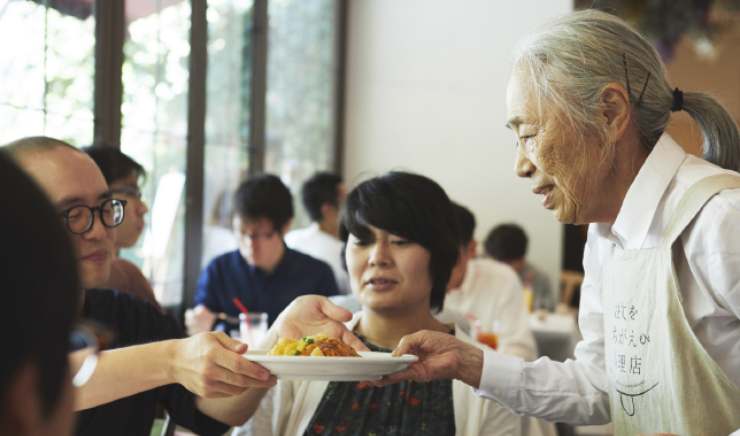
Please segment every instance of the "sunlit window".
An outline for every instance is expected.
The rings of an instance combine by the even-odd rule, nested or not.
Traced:
[[[301,183],[318,170],[329,170],[333,168],[334,157],[336,62],[335,43],[336,36],[335,28],[336,0],[272,0],[268,2],[269,24],[268,69],[266,106],[267,116],[265,169],[279,175],[292,188],[296,201],[296,217],[293,227],[307,224],[307,219],[300,201],[299,193]]]
[[[149,174],[142,194],[150,209],[145,232],[138,245],[123,252],[122,256],[138,263],[151,282],[158,300],[164,305],[180,304],[183,284],[184,238],[184,220],[185,210],[184,197],[187,137],[187,109],[190,14],[190,3],[186,1],[155,2],[150,0],[128,0],[126,4],[127,36],[124,47],[121,149],[144,166]]]
[[[0,1],[0,39],[3,43],[0,57],[0,145],[21,137],[44,135],[59,138],[78,146],[89,145],[93,137],[93,97],[95,28],[93,9],[94,2],[56,2],[21,0]]]
[[[203,213],[203,252],[188,252],[188,256],[200,255],[203,265],[219,254],[237,248],[231,225],[233,191],[246,176],[257,168],[277,174],[292,188],[296,202],[294,227],[308,224],[300,200],[300,185],[316,171],[334,168],[337,62],[337,17],[340,0],[266,0],[267,18],[255,12],[255,0],[207,0],[206,16],[207,32],[192,31],[192,0],[0,0],[0,78],[0,145],[25,136],[49,135],[79,146],[91,145],[96,128],[99,143],[119,147],[147,170],[147,178],[141,182],[143,199],[149,207],[144,234],[135,246],[122,251],[119,255],[137,264],[151,282],[157,298],[164,307],[184,303],[186,240],[185,217]],[[191,39],[207,42],[206,99],[194,92],[191,96],[196,105],[205,105],[203,197],[185,201],[186,183],[201,180],[188,172],[188,146],[202,146],[188,141],[189,131],[199,138],[200,126],[189,126],[188,108],[191,80],[200,80],[190,73]],[[253,84],[254,71],[267,71],[266,86]],[[264,99],[265,117],[252,117],[252,107]],[[99,53],[106,53],[97,72],[95,63],[96,43]],[[120,138],[117,119],[119,82],[122,87],[120,107]],[[265,38],[254,38],[255,22],[266,25],[260,30]],[[250,131],[265,131],[265,139],[256,141]],[[95,95],[95,83],[112,87]],[[124,29],[123,53],[121,47],[117,29]],[[123,57],[121,71],[115,65]],[[96,11],[101,21],[96,29]],[[96,42],[96,34],[105,36]]]
[[[245,0],[210,0],[207,16],[209,29],[208,48],[205,166],[203,222],[203,252],[201,257],[203,266],[217,255],[235,249],[237,243],[231,229],[231,200],[234,190],[246,172],[248,164],[247,152],[249,133],[251,70],[252,66],[250,57],[253,2]]]

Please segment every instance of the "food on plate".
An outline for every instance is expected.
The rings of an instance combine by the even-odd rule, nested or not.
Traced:
[[[350,346],[338,339],[328,337],[324,335],[315,335],[313,336],[306,336],[297,340],[284,338],[280,338],[276,345],[270,351],[269,355],[296,356],[322,356],[345,357],[360,357],[358,353]]]

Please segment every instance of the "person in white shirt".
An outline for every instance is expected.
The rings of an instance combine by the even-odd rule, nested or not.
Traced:
[[[449,311],[458,313],[468,319],[477,321],[480,331],[495,333],[498,338],[498,350],[503,353],[521,357],[525,360],[533,360],[537,355],[534,337],[528,326],[528,313],[524,305],[522,285],[513,269],[505,264],[486,258],[475,258],[477,245],[473,237],[476,223],[474,215],[466,208],[458,204],[453,204],[459,225],[460,247],[460,255],[452,273],[445,298],[443,314]]]
[[[537,356],[537,348],[534,337],[528,325],[528,311],[524,303],[523,288],[515,270],[503,263],[489,258],[476,258],[477,244],[474,238],[476,223],[475,217],[469,209],[457,203],[452,204],[457,219],[460,253],[456,264],[452,271],[444,303],[444,309],[435,317],[444,322],[457,320],[458,324],[473,323],[470,335],[482,343],[493,346],[502,353],[520,357],[526,361],[534,360]],[[524,416],[520,418],[523,435],[556,435],[556,430],[554,424]]]
[[[303,184],[301,193],[304,206],[313,222],[308,227],[291,231],[285,237],[286,244],[291,248],[297,250],[321,260],[329,264],[334,272],[340,294],[347,294],[349,290],[347,274],[341,263],[342,251],[342,243],[338,238],[338,234],[340,210],[346,194],[342,179],[337,175],[326,172],[317,172]]]
[[[594,424],[612,421],[617,435],[652,433],[727,435],[740,428],[740,201],[740,135],[732,118],[714,99],[702,93],[671,90],[658,54],[643,37],[618,18],[596,10],[578,11],[556,21],[526,41],[520,49],[507,90],[508,125],[516,135],[517,156],[515,168],[518,176],[532,180],[534,193],[543,196],[542,202],[562,223],[591,223],[584,258],[585,277],[578,316],[583,338],[575,350],[575,360],[555,362],[543,357],[532,363],[491,350],[484,351],[435,332],[418,332],[403,338],[395,353],[417,353],[420,362],[386,380],[457,378],[517,412],[577,424]],[[672,111],[686,110],[704,132],[705,160],[688,155],[664,132]]]
[[[484,247],[486,254],[492,258],[509,266],[514,269],[525,287],[532,292],[531,308],[534,310],[551,312],[555,310],[555,301],[549,277],[537,267],[526,260],[526,256],[528,245],[528,238],[523,228],[513,223],[499,224],[491,230],[485,240]]]

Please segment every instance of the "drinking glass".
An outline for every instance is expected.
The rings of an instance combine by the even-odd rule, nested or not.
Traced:
[[[240,325],[240,333],[241,341],[247,343],[251,348],[255,347],[260,343],[267,333],[268,329],[268,317],[267,313],[261,312],[251,312],[246,314],[243,313],[239,315]]]

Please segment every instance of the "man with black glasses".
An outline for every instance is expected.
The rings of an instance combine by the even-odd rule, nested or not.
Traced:
[[[109,326],[117,335],[112,349],[101,353],[95,372],[87,383],[78,389],[75,407],[79,412],[77,434],[116,435],[148,434],[154,418],[156,403],[162,404],[176,422],[201,434],[221,434],[231,425],[241,424],[245,418],[240,396],[248,386],[271,386],[275,381],[264,368],[241,357],[247,346],[221,333],[206,333],[183,339],[181,330],[175,321],[160,313],[150,305],[125,294],[105,289],[94,289],[108,280],[113,248],[114,228],[122,222],[125,210],[125,202],[111,198],[110,191],[99,169],[88,156],[66,143],[48,137],[33,137],[15,141],[4,148],[29,175],[41,186],[56,208],[70,236],[75,249],[80,276],[85,292],[82,316]],[[186,390],[202,396],[197,397]]]

